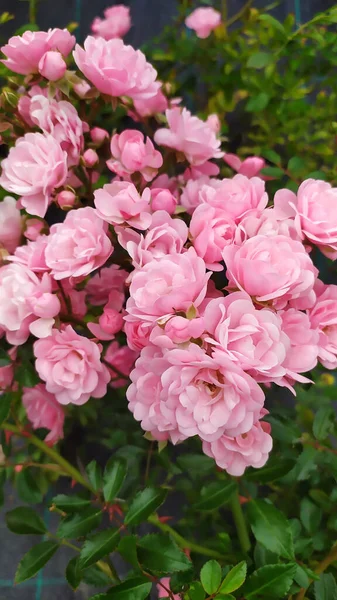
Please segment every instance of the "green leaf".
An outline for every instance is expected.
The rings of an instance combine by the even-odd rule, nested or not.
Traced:
[[[304,527],[309,534],[315,534],[318,530],[321,520],[322,516],[322,512],[320,508],[310,500],[308,498],[304,498],[301,502],[300,509],[300,515],[301,521]]]
[[[202,511],[206,511],[215,510],[229,502],[231,498],[237,487],[235,482],[224,482],[214,481],[202,488],[199,501],[195,504],[193,506],[194,509]]]
[[[102,512],[96,508],[91,507],[78,514],[71,515],[62,520],[58,528],[57,533],[58,537],[63,538],[76,538],[88,534],[90,531],[98,526],[101,520]]]
[[[272,163],[276,164],[277,165],[281,164],[282,160],[280,155],[275,152],[274,150],[266,148],[265,148],[261,151],[261,155]]]
[[[200,582],[198,581],[194,581],[190,586],[188,592],[188,598],[191,600],[204,600],[206,595],[202,586]]]
[[[179,593],[188,589],[195,576],[195,570],[192,563],[190,567],[187,571],[180,571],[173,574],[170,578],[170,589],[174,594]]]
[[[249,520],[255,537],[258,541],[268,549],[285,558],[294,559],[294,553],[292,532],[290,524],[282,513],[272,505],[262,500],[250,501],[247,507]]]
[[[323,171],[317,170],[319,171],[314,171],[307,174],[306,178],[310,178],[314,179],[325,180],[327,179],[327,175]]]
[[[287,459],[275,458],[274,460],[270,459],[266,465],[260,469],[253,469],[245,471],[245,477],[250,481],[256,481],[262,483],[272,482],[283,477],[285,475],[294,467],[295,461],[291,459]]]
[[[251,55],[250,56],[247,62],[247,67],[250,68],[261,69],[265,67],[273,61],[273,55],[267,52],[264,52],[260,51],[262,52],[257,52]]]
[[[214,461],[210,458],[205,455],[191,453],[178,457],[177,462],[180,468],[185,471],[188,476],[192,478],[199,478],[211,473],[214,469]]]
[[[12,361],[11,360],[10,355],[9,357],[8,352],[1,348],[0,349],[0,367],[2,367],[10,365]]]
[[[18,584],[35,576],[37,572],[45,566],[45,565],[55,553],[59,547],[58,543],[51,541],[44,541],[29,550],[20,561],[15,576],[15,583]]]
[[[82,575],[81,570],[79,566],[79,557],[77,556],[73,558],[72,558],[68,564],[65,573],[67,581],[73,590],[76,590],[81,582],[82,578]]]
[[[284,35],[286,35],[286,32],[284,27],[280,21],[279,21],[271,15],[267,13],[263,13],[258,16],[259,20],[264,22],[270,25]]]
[[[117,459],[113,457],[113,458],[109,460],[106,466],[104,473],[104,479],[103,492],[104,498],[106,502],[112,502],[119,491],[123,483],[126,476],[127,470],[126,462],[122,459]]]
[[[234,591],[241,587],[244,582],[246,578],[247,569],[247,565],[245,561],[242,561],[231,569],[221,584],[219,592],[224,593],[229,593]]]
[[[12,398],[12,394],[9,392],[5,393],[3,393],[0,397],[0,425],[6,420],[9,414]]]
[[[80,554],[79,565],[81,569],[85,569],[94,564],[103,557],[111,553],[117,546],[119,539],[119,532],[116,530],[109,530],[109,529],[97,533],[89,539],[87,539],[82,548]]]
[[[138,539],[136,535],[123,536],[120,541],[117,549],[121,556],[136,569],[140,569],[139,568],[137,553],[137,541]]]
[[[125,517],[125,525],[137,525],[148,518],[164,501],[168,491],[158,488],[154,488],[148,487],[138,493],[133,500]]]
[[[103,485],[103,481],[101,469],[99,465],[98,465],[96,461],[92,461],[87,465],[86,470],[89,481],[94,489],[96,491],[102,490],[101,489]]]
[[[282,177],[284,174],[283,170],[281,168],[277,167],[266,167],[262,169],[261,168],[261,173],[269,177],[278,178]]]
[[[104,572],[95,565],[91,567],[82,572],[82,580],[89,585],[97,587],[106,587],[111,585],[111,578]]]
[[[15,35],[20,36],[26,31],[39,31],[40,28],[34,23],[28,23],[23,25],[15,31]]]
[[[313,424],[313,433],[316,439],[321,441],[326,439],[332,430],[334,426],[334,412],[331,406],[321,406],[318,410],[315,416]]]
[[[306,165],[305,161],[301,158],[297,156],[294,156],[289,160],[287,168],[290,173],[294,174],[298,174],[298,172],[302,172],[306,167]]]
[[[21,500],[30,504],[37,504],[42,503],[43,495],[37,484],[36,479],[29,468],[25,468],[20,472],[16,475],[16,485],[18,494]]]
[[[15,370],[15,379],[22,387],[26,387],[30,388],[35,386],[40,381],[34,366],[29,360],[22,360],[21,364],[19,364]]]
[[[267,565],[254,572],[247,580],[242,590],[242,594],[246,600],[250,600],[251,598],[270,597],[274,600],[283,598],[288,591],[291,585],[296,572],[297,566],[296,564],[277,564],[275,565]]]
[[[45,525],[43,521],[40,517],[32,508],[28,507],[18,507],[6,513],[6,524],[9,530],[14,533],[21,534],[44,534],[47,530]]]
[[[67,513],[77,512],[90,506],[91,503],[90,500],[83,498],[77,495],[68,496],[64,494],[59,494],[52,499],[51,504],[54,505],[61,510]]]
[[[322,574],[319,580],[314,582],[314,586],[315,598],[317,600],[337,600],[337,587],[335,579],[333,575],[330,573],[328,574]]]
[[[211,560],[204,564],[200,572],[200,579],[203,587],[206,592],[210,595],[215,593],[218,589],[220,585],[221,581],[221,567],[219,563],[215,560]]]
[[[246,104],[246,108],[247,112],[259,112],[263,110],[268,104],[270,99],[269,95],[264,92],[262,92],[257,95],[250,98]]]
[[[125,580],[124,582],[118,585],[113,587],[107,594],[103,596],[104,600],[145,600],[149,594],[153,583],[146,578],[140,576]]]
[[[188,570],[191,566],[191,562],[171,538],[163,534],[151,534],[140,539],[137,545],[137,549],[138,559],[143,569],[156,575],[160,575],[171,574],[175,572]]]

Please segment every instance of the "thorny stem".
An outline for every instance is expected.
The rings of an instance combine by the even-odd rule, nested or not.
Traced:
[[[332,547],[329,553],[319,564],[315,570],[315,573],[319,575],[325,571],[333,562],[337,561],[337,541]],[[306,592],[309,586],[307,588],[302,588],[296,596],[296,600],[302,600],[305,598]],[[311,584],[313,580],[309,580],[309,585]]]
[[[232,497],[231,504],[231,508],[237,532],[241,548],[244,554],[248,553],[251,547],[251,545],[245,520],[239,498],[239,494],[237,490]]]

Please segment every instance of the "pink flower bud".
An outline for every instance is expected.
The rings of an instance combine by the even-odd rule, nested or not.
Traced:
[[[81,82],[77,83],[74,84],[73,88],[75,92],[80,98],[84,98],[87,93],[91,88],[89,84],[86,81],[82,80]]]
[[[72,208],[74,205],[76,201],[76,195],[72,192],[68,190],[64,190],[58,194],[57,199],[58,205],[59,205],[61,209],[65,209]]]
[[[51,293],[47,292],[42,294],[39,298],[35,298],[32,300],[34,313],[37,316],[44,319],[49,319],[55,317],[60,311],[61,307],[60,302],[57,296]]]
[[[60,53],[56,51],[47,51],[43,56],[39,62],[39,71],[42,76],[51,81],[56,81],[62,78],[66,71],[66,64]]]
[[[118,332],[122,329],[124,322],[123,315],[114,309],[110,309],[106,308],[102,314],[99,319],[99,324],[103,331],[112,335]]]
[[[83,159],[84,165],[89,168],[92,168],[97,162],[98,164],[99,159],[98,155],[95,150],[88,148],[84,153],[82,157]]]
[[[151,190],[152,204],[152,208],[154,211],[159,210],[166,210],[169,214],[173,214],[175,210],[177,203],[177,199],[173,195],[168,189],[155,188]]]
[[[97,127],[96,127],[91,130],[90,134],[92,141],[96,144],[102,144],[106,138],[107,139],[109,135],[107,131],[101,128]]]
[[[45,226],[45,222],[38,219],[28,219],[26,222],[26,227],[24,232],[24,236],[29,240],[32,241],[36,241],[39,236],[41,235],[41,231],[43,230]]]

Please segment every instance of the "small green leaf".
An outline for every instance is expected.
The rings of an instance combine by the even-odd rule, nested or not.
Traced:
[[[44,541],[29,550],[20,561],[15,576],[15,583],[18,584],[35,576],[38,571],[45,566],[45,565],[55,553],[59,547],[58,543],[51,541]]]
[[[208,511],[215,510],[220,507],[229,502],[232,496],[236,489],[236,483],[231,481],[229,482],[223,482],[215,481],[202,488],[200,497],[199,501],[195,504],[193,506],[194,509],[202,511]]]
[[[171,591],[175,594],[177,593],[181,593],[182,591],[186,591],[193,580],[195,576],[195,570],[192,564],[191,564],[189,569],[185,571],[181,571],[177,572],[170,576],[170,587]]]
[[[91,567],[82,572],[82,580],[89,585],[97,587],[106,587],[111,585],[111,579],[108,575],[95,565]]]
[[[304,160],[298,156],[294,156],[289,160],[287,168],[290,173],[295,174],[295,175],[302,171],[306,168],[306,164]]]
[[[126,476],[127,470],[126,462],[122,459],[117,459],[113,457],[113,458],[109,460],[106,466],[104,473],[104,479],[103,492],[104,498],[106,502],[112,502],[119,491],[123,483]]]
[[[138,539],[136,535],[123,536],[120,541],[117,549],[119,553],[122,557],[136,569],[139,569],[139,566],[137,554],[137,541]]]
[[[18,507],[6,513],[6,524],[9,530],[14,533],[21,534],[44,534],[47,530],[45,525],[43,521],[40,517],[32,508],[28,507]]]
[[[250,56],[247,62],[247,67],[250,68],[261,69],[265,67],[273,61],[273,55],[267,52],[256,52]]]
[[[319,171],[314,171],[307,174],[306,178],[309,178],[321,180],[326,180],[327,178],[326,173],[322,172],[324,171],[317,170]]]
[[[315,600],[337,600],[337,585],[334,576],[330,573],[328,574],[322,574],[319,580],[314,582]]]
[[[272,505],[262,500],[250,501],[247,507],[249,520],[255,537],[258,541],[268,549],[285,558],[294,559],[294,553],[292,532],[290,524],[282,513]]]
[[[320,508],[310,500],[306,497],[302,499],[300,507],[300,515],[301,521],[304,527],[309,534],[313,534],[317,533],[322,517],[322,512]]]
[[[210,458],[205,455],[192,453],[190,454],[185,454],[177,458],[177,462],[180,468],[185,471],[187,475],[193,479],[199,478],[211,473],[214,469],[214,461]]]
[[[270,98],[265,92],[262,92],[257,95],[250,98],[246,104],[246,108],[247,112],[259,112],[263,110],[268,105]]]
[[[77,556],[73,558],[72,558],[68,564],[67,566],[65,575],[67,580],[69,584],[73,590],[76,590],[80,584],[82,579],[82,575],[81,570],[79,567],[79,557]]]
[[[270,25],[284,35],[286,35],[286,32],[284,27],[280,21],[279,21],[271,15],[267,13],[263,13],[258,16],[259,20],[264,22]]]
[[[296,572],[297,566],[296,564],[277,564],[275,565],[267,565],[254,572],[247,580],[242,590],[242,594],[246,600],[250,600],[251,598],[270,597],[274,600],[283,598],[288,591],[291,585]]]
[[[15,379],[22,387],[26,387],[30,388],[35,386],[40,381],[34,366],[29,360],[23,360],[17,367],[15,370]]]
[[[171,538],[162,534],[150,534],[140,539],[137,545],[138,560],[144,570],[159,576],[169,574],[180,571],[186,571],[190,569],[191,563],[187,556],[182,552]]]
[[[83,498],[77,495],[68,496],[64,494],[59,494],[52,499],[51,504],[54,505],[61,510],[67,513],[77,512],[90,506],[91,503],[90,500]]]
[[[264,148],[261,152],[261,155],[273,164],[280,165],[282,161],[281,156],[278,154],[273,150],[268,148]]]
[[[99,560],[113,551],[117,546],[119,539],[119,532],[115,530],[108,530],[100,531],[85,542],[81,550],[80,555],[79,565],[81,569],[85,569],[94,564]]]
[[[316,439],[321,441],[326,439],[332,430],[334,426],[334,412],[331,406],[321,406],[318,410],[315,416],[313,424],[313,433]]]
[[[194,581],[190,586],[188,592],[188,596],[189,600],[204,600],[206,595],[204,590],[200,582],[198,581]]]
[[[58,537],[63,538],[76,538],[88,534],[90,531],[98,526],[101,520],[102,512],[93,507],[91,507],[86,509],[81,513],[68,516],[63,520],[61,522],[58,528],[57,533]]]
[[[0,425],[6,420],[9,414],[12,398],[12,394],[9,392],[5,393],[3,393],[0,397]]]
[[[244,582],[246,578],[247,569],[247,565],[245,561],[242,561],[231,569],[221,584],[219,592],[226,594],[234,591],[241,587]]]
[[[260,170],[261,174],[265,175],[269,177],[278,178],[282,177],[284,174],[283,170],[281,168],[277,167],[266,167]]]
[[[114,587],[104,596],[104,600],[145,600],[149,594],[153,583],[146,578],[140,576],[128,579],[127,579],[120,584]]]
[[[42,503],[43,495],[37,484],[36,479],[33,475],[30,468],[26,468],[19,472],[16,476],[16,485],[18,494],[21,500],[30,504],[37,504]]]
[[[15,31],[15,35],[20,36],[26,31],[39,31],[39,27],[34,23],[28,23],[23,25]]]
[[[206,593],[210,595],[216,593],[220,585],[221,581],[221,567],[219,563],[215,560],[211,560],[206,563],[203,566],[200,573],[200,579],[203,587]]]
[[[294,467],[295,461],[290,459],[275,458],[274,460],[270,459],[266,465],[260,469],[253,469],[245,471],[245,477],[250,481],[256,481],[262,483],[272,482],[283,477],[285,475]]]
[[[92,461],[87,465],[86,470],[89,481],[94,489],[96,491],[97,491],[101,490],[103,485],[103,481],[101,469],[99,465],[98,465],[96,461]]]
[[[166,490],[148,487],[138,493],[133,500],[125,517],[125,525],[137,525],[148,518],[164,501],[167,494]]]

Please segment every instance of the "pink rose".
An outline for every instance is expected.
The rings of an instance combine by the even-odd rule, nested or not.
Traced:
[[[163,210],[170,214],[174,214],[178,201],[176,197],[169,189],[157,188],[151,188],[151,202],[152,210],[155,211]]]
[[[287,370],[288,378],[297,379],[296,375],[292,376],[295,373],[305,373],[313,369],[317,365],[319,334],[318,329],[312,329],[309,316],[305,313],[293,308],[289,308],[286,310],[280,311],[279,315],[282,320],[282,328],[284,332],[290,340],[291,345],[287,352],[283,365]]]
[[[39,63],[45,53],[51,50],[57,50],[64,56],[68,55],[72,49],[75,43],[75,37],[70,34],[68,30],[53,29],[49,29],[48,32],[40,31],[36,32],[30,31],[25,31],[22,36],[15,36],[9,39],[8,43],[0,49],[5,55],[7,59],[2,61],[9,69],[17,73],[25,75],[38,72]]]
[[[44,274],[40,281],[37,275],[26,267],[19,264],[12,263],[0,268],[0,326],[6,333],[7,340],[10,344],[17,345],[24,344],[31,333],[38,337],[44,337],[49,335],[50,330],[54,323],[54,318],[60,310],[60,304],[58,298],[52,294],[52,283],[48,273]]]
[[[50,430],[44,441],[52,446],[58,441],[63,438],[63,428],[65,415],[63,409],[57,401],[54,395],[48,392],[45,385],[41,383],[32,388],[23,388],[22,403],[26,410],[27,416],[34,429],[44,428]]]
[[[14,147],[10,149],[8,157],[2,161],[2,174],[0,178],[0,185],[6,190],[21,196],[20,202],[29,214],[44,217],[51,200],[54,189],[59,187],[65,182],[67,175],[67,155],[58,142],[52,135],[44,135],[40,133],[28,133],[23,137],[18,139]]]
[[[140,321],[134,322],[128,322],[130,321],[124,323],[124,331],[126,335],[127,339],[127,343],[129,348],[138,352],[145,347],[149,345],[149,339],[152,328],[152,324],[150,323]]]
[[[215,113],[208,115],[206,122],[210,128],[214,131],[215,134],[218,134],[220,132],[221,128],[221,123],[219,117],[216,113]]]
[[[289,217],[289,218],[280,213],[279,208],[275,206],[272,208],[265,208],[262,212],[257,209],[250,211],[241,219],[236,231],[235,239],[235,243],[239,245],[249,238],[259,235],[269,236],[282,235],[286,236],[298,241],[301,241],[301,237],[298,233],[295,225],[294,218]]]
[[[164,348],[172,349],[176,347],[176,345],[200,338],[205,331],[204,320],[199,317],[191,319],[181,316],[169,317],[164,323],[164,319],[160,321],[160,325],[156,325],[151,332],[150,337],[150,342],[157,346]]]
[[[19,245],[22,233],[22,223],[20,211],[17,207],[17,202],[13,197],[6,196],[0,204],[0,246],[6,249],[9,253],[13,253],[18,245]]]
[[[220,263],[222,260],[222,251],[225,246],[233,243],[236,229],[234,221],[228,216],[227,212],[219,208],[216,208],[206,204],[198,205],[193,213],[189,228],[192,244],[198,255],[204,259],[207,268],[216,271],[220,271],[224,269]]]
[[[13,256],[10,257],[10,260],[16,263],[26,266],[32,271],[38,273],[42,273],[49,270],[48,266],[46,265],[45,252],[47,246],[48,236],[44,235],[40,235],[35,241],[30,241],[25,245],[17,247]]]
[[[147,229],[151,222],[150,205],[151,193],[149,188],[145,188],[141,196],[135,186],[131,183],[124,181],[114,181],[110,184],[104,185],[102,189],[99,189],[94,192],[94,201],[97,213],[103,220],[113,225],[122,225],[124,222],[138,229]]]
[[[115,264],[103,268],[90,279],[87,284],[85,289],[88,296],[88,300],[93,306],[97,306],[105,304],[108,302],[110,292],[113,291],[120,292],[124,299],[124,293],[126,278],[128,277],[128,273],[117,265]]]
[[[314,245],[318,246],[324,255],[334,260],[337,259],[337,213],[336,209],[337,197],[337,188],[333,188],[329,183],[320,180],[308,179],[301,184],[298,190],[297,195],[289,190],[283,189],[276,192],[275,198],[277,203],[295,215],[295,223],[299,232]]]
[[[40,60],[38,65],[39,71],[42,76],[50,81],[57,81],[65,75],[67,66],[62,56],[59,52],[55,51],[49,51],[44,54]]]
[[[62,190],[61,192],[57,194],[57,198],[56,198],[58,206],[63,210],[68,210],[72,208],[76,205],[77,199],[76,195],[72,191],[68,190]]]
[[[34,345],[34,352],[36,359],[36,369],[41,379],[46,382],[46,390],[55,395],[57,401],[61,404],[71,404],[81,405],[88,401],[90,397],[99,398],[105,396],[110,376],[107,368],[100,360],[101,347],[87,338],[76,333],[69,324],[61,331],[53,329],[50,336],[42,340],[38,340]]]
[[[0,392],[6,391],[12,387],[14,376],[14,362],[10,362],[7,366],[0,367]],[[8,350],[8,355],[11,361],[15,361],[17,355],[17,351],[16,347],[12,347],[12,348]]]
[[[93,167],[99,163],[99,157],[96,151],[91,148],[88,148],[84,153],[82,157],[83,162],[85,167],[89,168],[87,169],[92,169]]]
[[[191,248],[183,254],[169,254],[146,264],[133,275],[130,287],[130,297],[127,302],[126,309],[128,314],[125,318],[127,322],[141,320],[153,322],[161,317],[181,311],[186,311],[193,305],[197,308],[205,297],[207,289],[207,283],[211,273],[206,273],[204,261],[195,254],[195,249]]]
[[[201,204],[210,204],[210,200],[215,194],[215,190],[221,186],[221,180],[210,178],[205,176],[195,180],[192,179],[188,180],[182,192],[180,200],[181,205],[185,208],[189,214],[192,214],[196,207]]]
[[[156,93],[156,94],[147,99],[134,99],[134,107],[137,114],[141,117],[146,117],[154,115],[157,113],[164,113],[168,107],[168,101],[162,90],[159,88]]]
[[[211,7],[201,7],[194,10],[185,20],[185,26],[195,31],[197,36],[202,39],[209,37],[212,31],[218,27],[221,23],[221,13]]]
[[[167,129],[158,129],[155,134],[154,139],[157,144],[170,147],[184,154],[189,163],[195,166],[201,165],[212,158],[220,158],[223,154],[220,150],[221,141],[217,139],[215,134],[208,124],[192,114],[185,108],[176,107],[171,109],[165,110],[169,128]]]
[[[43,221],[39,219],[31,218],[32,219],[28,219],[25,221],[25,225],[24,236],[30,241],[35,241],[42,235],[42,231],[47,227],[47,224]]]
[[[107,167],[121,177],[127,177],[136,172],[140,172],[147,182],[152,180],[156,176],[158,169],[163,165],[163,160],[160,152],[155,149],[149,137],[147,137],[145,143],[143,134],[136,130],[127,129],[120,134],[116,134],[112,137],[110,147],[112,158],[107,161]]]
[[[129,30],[131,26],[130,8],[122,4],[106,8],[104,12],[105,20],[98,17],[95,18],[91,26],[92,32],[106,40],[108,40],[115,38],[122,38]]]
[[[203,452],[208,456],[214,459],[217,465],[231,475],[238,477],[242,475],[247,467],[261,468],[267,462],[269,454],[272,448],[272,438],[270,434],[271,429],[269,424],[261,420],[254,424],[250,430],[243,435],[232,437],[224,435],[217,440],[212,442],[203,442]]]
[[[337,285],[326,285],[318,280],[315,289],[317,296],[315,305],[308,311],[311,327],[319,331],[318,352],[319,359],[325,368],[329,369],[333,369],[337,368]]]
[[[109,137],[109,133],[104,129],[98,127],[94,127],[90,132],[90,136],[95,145],[100,145],[106,141]]]
[[[51,269],[51,273],[55,280],[59,280],[70,277],[83,278],[104,264],[112,253],[113,248],[107,233],[107,224],[98,217],[95,210],[89,206],[68,212],[64,222],[52,225],[47,241],[45,254],[47,266]]]
[[[203,199],[212,206],[219,208],[228,214],[228,218],[234,219],[237,224],[241,220],[243,216],[253,210],[262,211],[267,206],[268,200],[268,196],[265,190],[265,183],[260,178],[254,177],[250,179],[243,175],[236,175],[231,179],[223,179],[216,189],[214,194],[210,194]]]
[[[118,341],[113,341],[108,347],[105,356],[105,361],[111,365],[110,376],[111,374],[111,380],[110,384],[112,388],[117,388],[126,386],[127,380],[134,365],[136,359],[139,353],[130,349],[126,346],[119,346]],[[118,372],[122,374],[125,377],[118,377]],[[117,368],[117,372],[113,370]]]
[[[224,161],[235,171],[239,174],[243,175],[249,178],[259,176],[263,179],[265,178],[259,175],[260,171],[266,166],[266,162],[263,158],[256,156],[252,156],[248,157],[242,161],[236,154],[225,153],[223,157]]]
[[[89,35],[84,42],[84,50],[78,44],[73,53],[75,61],[78,67],[100,92],[114,97],[127,96],[135,100],[145,100],[156,95],[161,84],[156,81],[157,73],[153,66],[147,62],[143,53],[125,44],[119,39],[105,40],[101,37],[95,38]]]
[[[227,275],[230,289],[240,289],[245,291],[259,303],[267,302],[273,305],[278,309],[285,308],[290,301],[295,308],[304,309],[313,305],[315,298],[313,288],[317,275],[317,271],[301,243],[285,236],[281,235],[270,237],[259,235],[246,241],[240,246],[233,245],[225,247],[223,251],[223,258],[227,267]]]
[[[56,289],[62,288],[64,294],[60,294],[61,308],[61,312],[67,315],[69,311],[68,306],[70,307],[70,314],[76,318],[81,319],[85,316],[88,311],[86,304],[86,294],[85,290],[77,290],[74,284],[74,282],[69,279],[63,279],[61,283],[61,281],[56,285]],[[64,296],[68,300],[65,302]]]

